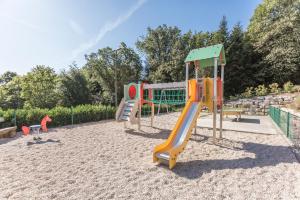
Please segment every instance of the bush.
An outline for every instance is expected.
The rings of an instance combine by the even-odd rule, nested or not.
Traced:
[[[268,89],[264,86],[266,85],[257,85],[259,86],[255,88],[255,94],[258,96],[264,96],[268,94]]]
[[[289,82],[286,82],[283,86],[284,91],[289,93],[292,92],[293,86],[294,86],[292,82],[291,81],[287,81]]]
[[[253,96],[254,92],[253,87],[247,87],[244,93],[240,94],[243,96],[241,97],[249,98]]]
[[[276,94],[278,94],[280,91],[279,84],[277,83],[273,83],[269,85],[270,92]]]
[[[162,104],[160,108],[160,113],[166,113],[167,111],[172,112],[179,110],[176,108],[181,106],[180,105],[176,106],[177,105],[168,105]],[[142,106],[142,116],[150,116],[151,114],[151,106],[146,104]],[[154,109],[154,113],[157,114],[158,112],[159,105],[155,104]]]
[[[296,92],[300,93],[300,85],[295,85],[292,90],[292,92]]]
[[[49,127],[54,127],[72,124],[72,113],[73,115],[73,123],[75,124],[87,122],[98,121],[108,119],[114,119],[116,110],[115,107],[99,105],[80,105],[73,108],[61,107],[56,107],[52,109],[42,109],[38,108],[30,109],[19,109],[15,111],[11,109],[6,111],[0,110],[0,116],[4,116],[5,122],[0,124],[0,128],[8,127],[10,126],[14,126],[14,112],[16,115],[16,123],[19,130],[23,124],[27,125],[40,124],[41,119],[46,115],[49,115],[50,118],[52,118],[52,121],[49,125]]]

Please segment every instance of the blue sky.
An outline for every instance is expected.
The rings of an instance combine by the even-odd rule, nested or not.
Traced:
[[[162,24],[166,24],[172,26],[178,26],[184,33],[189,30],[196,31],[211,31],[216,30],[223,15],[227,17],[229,28],[231,28],[235,23],[240,22],[246,28],[252,15],[254,10],[261,0],[250,0],[246,1],[236,0],[161,0],[70,0],[0,0],[0,74],[8,70],[23,74],[31,70],[35,65],[42,64],[53,67],[57,72],[64,68],[66,68],[74,61],[81,67],[85,62],[84,55],[95,51],[100,48],[110,46],[117,49],[119,44],[123,40],[128,46],[133,47],[138,37],[146,34],[146,28],[150,27],[154,28]]]

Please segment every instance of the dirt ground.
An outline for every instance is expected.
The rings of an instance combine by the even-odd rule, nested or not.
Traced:
[[[270,134],[253,132],[223,131],[224,139],[218,141],[215,146],[212,142],[212,131],[206,128],[198,128],[197,133],[193,135],[184,152],[179,156],[178,163],[172,171],[166,167],[152,163],[152,150],[154,146],[165,141],[176,122],[179,112],[156,117],[154,129],[150,127],[149,118],[144,118],[141,132],[136,130],[136,126],[130,126],[125,130],[123,124],[112,121],[106,121],[52,129],[47,133],[43,134],[41,143],[31,143],[33,136],[5,139],[0,139],[0,199],[141,199],[272,199],[300,199],[300,165],[292,152],[286,139],[276,131],[270,129]],[[200,119],[198,124],[202,124]]]

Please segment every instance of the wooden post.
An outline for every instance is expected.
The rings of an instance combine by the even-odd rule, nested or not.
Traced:
[[[138,114],[138,129],[140,132],[141,128],[141,116],[142,108],[141,101],[139,101],[139,106],[138,104],[139,109]]]
[[[187,102],[189,97],[188,96],[188,87],[189,81],[188,83],[189,79],[189,65],[190,64],[186,63],[186,102]]]
[[[154,118],[154,114],[155,110],[154,103],[152,103],[151,106],[151,127],[153,127]]]
[[[222,138],[222,133],[223,117],[223,105],[224,101],[223,97],[224,93],[224,64],[222,64],[221,67],[221,84],[222,82],[221,87],[222,91],[220,95],[221,95],[221,99],[220,112],[220,131],[219,135],[220,133],[219,137]]]
[[[214,73],[213,90],[213,142],[216,143],[216,122],[217,118],[216,120],[217,114],[217,73],[218,61],[217,59],[219,58],[214,58]]]

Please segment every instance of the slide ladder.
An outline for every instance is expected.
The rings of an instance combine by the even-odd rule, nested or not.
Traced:
[[[153,161],[165,164],[167,164],[171,170],[176,164],[176,161],[178,156],[185,148],[191,136],[193,128],[196,126],[197,119],[200,114],[202,106],[201,102],[189,100],[186,105],[181,114],[177,122],[168,139],[163,143],[155,147],[153,153]]]
[[[123,99],[122,99],[119,106],[117,111],[116,114],[116,120],[120,122],[123,121],[128,121],[134,124],[138,123],[138,118],[137,120],[136,115],[138,111],[138,100],[132,100],[126,101]]]

